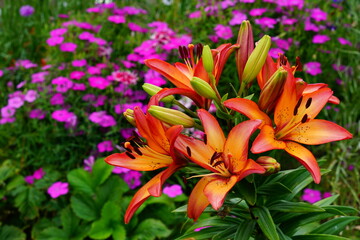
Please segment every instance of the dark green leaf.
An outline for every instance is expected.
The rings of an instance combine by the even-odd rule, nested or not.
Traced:
[[[210,228],[206,228],[199,230],[201,231],[194,231],[187,233],[180,237],[175,240],[184,240],[192,238],[194,238],[197,240],[210,239],[216,234],[222,231],[223,229],[224,228],[214,227],[208,227]]]
[[[94,239],[105,239],[109,237],[110,237],[113,232],[113,230],[109,225],[108,221],[105,219],[100,219],[100,220],[93,222],[90,229],[89,236]]]
[[[297,212],[301,213],[314,212],[324,212],[325,210],[320,207],[303,202],[291,202],[283,200],[282,200],[268,207],[271,211],[290,212]]]
[[[24,234],[20,229],[14,226],[5,225],[0,227],[0,239],[4,239],[4,240],[8,239],[15,240],[25,240],[26,238],[25,232]]]
[[[279,236],[280,240],[292,240],[289,236],[285,235],[281,229],[277,226],[277,232]]]
[[[121,198],[123,193],[127,192],[129,189],[128,184],[124,182],[124,180],[114,175],[115,176],[110,176],[105,182],[105,183],[98,187],[96,193],[96,201],[99,206],[103,206],[107,201],[119,201]]]
[[[331,204],[340,196],[338,195],[334,195],[323,199],[319,201],[314,203],[313,205],[321,207],[329,206]]]
[[[126,239],[126,232],[125,227],[121,225],[118,223],[113,229],[113,231],[112,236],[114,240],[122,240]]]
[[[330,205],[332,206],[323,207],[323,209],[327,210],[327,211],[331,209],[335,209],[341,212],[342,213],[347,214],[359,214],[359,210],[356,209],[352,207],[346,206]],[[344,214],[340,214],[342,215]]]
[[[168,237],[171,233],[171,232],[167,227],[165,224],[158,220],[154,219],[146,219],[139,224],[135,231],[136,235],[132,238],[135,239],[148,240],[152,240],[156,238],[164,238]]]
[[[234,240],[248,240],[251,236],[251,235],[254,230],[256,224],[257,223],[253,220],[248,221],[246,220],[239,224],[239,225],[237,228],[235,235]]]
[[[292,191],[287,187],[283,184],[279,182],[274,182],[276,183],[264,184],[259,187],[257,192],[260,194],[271,195],[275,195],[287,193],[291,193]]]
[[[226,228],[222,231],[214,235],[212,239],[215,240],[233,239],[234,239],[234,236],[237,229],[237,226],[231,226],[230,224],[231,227]]]
[[[359,217],[353,216],[345,216],[343,217],[339,217],[328,221],[322,224],[311,232],[313,234],[331,234],[335,235],[338,234],[351,222],[359,219]]]
[[[71,171],[70,171],[67,176],[69,182],[72,188],[73,187],[77,191],[86,193],[90,195],[94,194],[94,191],[92,187],[92,181],[88,172],[82,169],[75,169]]]
[[[110,176],[112,171],[114,167],[106,163],[103,158],[96,160],[95,164],[93,166],[91,176],[93,186],[97,186],[100,185],[105,182],[108,177]]]
[[[71,207],[76,215],[80,218],[88,221],[92,221],[96,219],[100,216],[100,209],[97,209],[96,205],[93,199],[90,197],[84,194],[78,194],[80,195],[75,195],[71,197]]]
[[[323,234],[307,234],[309,235],[304,235],[292,236],[293,240],[348,240],[348,238],[346,238],[338,236]]]
[[[68,237],[66,233],[62,230],[58,228],[54,227],[50,227],[45,229],[39,234],[38,240],[64,240],[68,239]]]
[[[246,180],[245,179],[241,181],[236,185],[236,192],[237,190],[250,205],[255,205],[257,199],[256,186],[254,183],[250,183]]]
[[[279,238],[278,234],[276,230],[276,227],[268,209],[264,207],[257,207],[252,209],[253,214],[257,217],[257,222],[265,236],[266,236],[271,240],[279,240]]]

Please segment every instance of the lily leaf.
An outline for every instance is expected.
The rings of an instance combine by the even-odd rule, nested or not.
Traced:
[[[265,236],[272,240],[279,240],[279,236],[276,230],[276,227],[273,220],[271,215],[268,209],[264,207],[257,207],[252,209],[253,213],[257,218],[257,222]]]
[[[293,236],[292,239],[295,240],[348,240],[348,238],[346,238],[338,236],[331,235],[325,234],[306,234],[308,235],[303,235]]]
[[[334,234],[334,235],[338,234],[351,222],[359,219],[359,217],[355,216],[345,216],[343,217],[339,217],[328,221],[322,224],[311,232],[313,234]]]
[[[249,220],[251,221],[243,221],[238,227],[235,234],[234,240],[248,240],[251,236],[251,235],[254,230],[256,223],[254,220]]]
[[[325,210],[320,207],[303,202],[291,202],[283,200],[281,201],[276,202],[278,203],[272,204],[269,208],[268,206],[269,210],[279,211],[282,212],[296,212],[300,213],[315,212],[324,212]]]

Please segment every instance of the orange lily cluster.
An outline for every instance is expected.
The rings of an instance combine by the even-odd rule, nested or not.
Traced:
[[[267,174],[279,171],[279,164],[270,157],[262,156],[256,161],[248,158],[250,136],[256,135],[250,150],[254,155],[276,149],[284,150],[300,162],[311,174],[315,183],[319,183],[321,178],[320,170],[316,160],[312,153],[301,144],[314,145],[351,138],[352,136],[347,130],[332,122],[315,118],[327,102],[339,104],[340,100],[333,96],[333,91],[324,84],[308,84],[293,75],[302,68],[298,59],[296,66],[291,67],[285,56],[280,56],[276,63],[268,55],[271,38],[265,35],[254,48],[251,26],[248,21],[244,21],[240,29],[237,44],[224,44],[217,48],[210,50],[208,46],[192,45],[180,48],[180,55],[186,64],[178,63],[172,65],[159,59],[149,59],[145,61],[146,65],[161,74],[177,87],[176,88],[162,89],[147,86],[148,93],[153,95],[148,104],[148,111],[145,113],[138,107],[125,113],[127,119],[136,126],[140,135],[134,135],[123,143],[124,152],[111,155],[104,160],[109,164],[140,171],[151,171],[165,168],[137,191],[125,214],[125,223],[129,222],[135,212],[149,196],[157,197],[161,195],[164,182],[179,169],[191,163],[203,168],[207,173],[194,177],[201,177],[190,194],[187,213],[190,218],[197,220],[206,207],[210,205],[217,211],[221,208],[229,191],[240,181],[251,174]],[[234,51],[236,56],[236,66],[240,82],[239,90],[236,97],[226,100],[220,94],[217,88],[226,61]],[[187,108],[182,112],[172,109],[160,107],[159,102],[166,99],[167,103],[177,104],[174,94],[186,96],[193,100],[197,107],[196,111]],[[246,95],[247,91],[256,77],[261,91],[257,101],[250,100]],[[204,140],[187,135],[182,130],[187,127],[194,127],[204,131]],[[217,110],[222,117],[227,126],[226,132],[217,118],[207,111],[213,101],[216,105]],[[236,124],[235,111],[244,115],[250,119]]]

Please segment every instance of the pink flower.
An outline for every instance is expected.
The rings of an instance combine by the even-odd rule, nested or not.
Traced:
[[[92,168],[95,162],[95,160],[94,156],[90,156],[86,159],[84,159],[84,170],[90,172],[92,171]]]
[[[191,19],[198,18],[200,18],[202,14],[201,11],[196,11],[191,13],[187,16]]]
[[[51,117],[57,121],[62,122],[66,122],[70,119],[74,117],[72,116],[75,116],[75,114],[65,109],[60,109],[62,110],[57,110],[52,113],[51,116]]]
[[[251,10],[250,9],[249,15],[252,16],[260,16],[268,10],[265,8],[256,8]]]
[[[239,25],[245,20],[247,20],[247,18],[246,14],[242,13],[243,12],[236,10],[234,10],[232,11],[233,17],[229,22],[229,25],[233,26],[235,25]]]
[[[177,184],[173,185],[172,185],[164,187],[163,192],[165,194],[172,198],[173,198],[182,194],[183,192],[181,186]]]
[[[108,127],[116,125],[116,121],[115,120],[112,116],[108,115],[107,115],[105,111],[100,111],[98,112],[94,112],[89,115],[89,120],[93,122],[98,124],[103,127]]]
[[[41,119],[45,118],[46,114],[46,112],[41,111],[43,110],[38,109],[34,109],[30,111],[29,114],[29,118],[36,119]]]
[[[41,167],[40,169],[36,170],[33,175],[34,179],[38,179],[36,180],[42,179],[45,174],[45,173]]]
[[[123,178],[126,183],[128,184],[130,189],[134,189],[142,184],[140,180],[140,179],[142,175],[140,172],[131,170],[131,171],[128,172],[124,174]]]
[[[112,144],[111,140],[106,140],[108,141],[104,141],[98,144],[97,147],[98,151],[101,152],[105,152],[109,151],[110,152],[114,150]]]
[[[98,76],[93,76],[88,78],[89,84],[91,87],[100,89],[102,90],[109,86],[111,83],[110,81],[102,77]]]
[[[79,60],[73,60],[72,62],[72,66],[77,67],[82,67],[87,65],[87,63],[86,59],[81,59]]]
[[[114,170],[113,168],[112,173],[117,174],[121,174],[126,173],[132,170],[126,168],[120,167],[114,167]]]
[[[132,72],[128,71],[117,71],[112,73],[112,78],[113,76],[114,80],[122,83],[128,85],[132,84],[136,84],[138,80],[138,78],[136,74]]]
[[[233,34],[231,28],[228,26],[226,26],[219,24],[217,25],[216,25],[214,29],[215,33],[218,37],[226,40],[232,38],[233,36]]]
[[[14,118],[1,118],[0,121],[0,125],[6,124],[7,123],[11,123],[15,122],[16,119]]]
[[[239,2],[246,3],[253,3],[256,1],[254,0],[239,0]]]
[[[66,33],[67,31],[67,29],[65,28],[57,28],[59,29],[54,29],[51,31],[50,32],[50,36],[60,36]]]
[[[4,76],[3,75],[3,71],[1,69],[0,71],[0,77]]]
[[[126,139],[132,136],[133,134],[134,129],[132,128],[122,128],[120,131],[121,136],[125,139]]]
[[[165,84],[166,84],[166,80],[164,80],[162,76],[156,71],[150,69],[150,70],[147,71],[144,76],[144,82],[147,83],[152,84],[157,86],[161,86]]]
[[[53,36],[49,38],[46,41],[46,43],[50,46],[55,46],[60,44],[63,43],[64,39],[64,37],[60,36]]]
[[[29,184],[33,184],[34,182],[34,177],[31,175],[24,177],[25,182],[27,182]]]
[[[319,35],[315,35],[313,38],[312,42],[317,44],[321,44],[326,42],[330,40],[330,39],[331,38],[326,35],[321,35],[317,34]]]
[[[118,15],[113,15],[108,17],[108,21],[118,24],[123,23],[125,23],[126,20],[124,16]]]
[[[331,192],[324,192],[322,198],[324,199],[332,196]]]
[[[50,100],[50,104],[53,105],[62,105],[64,102],[64,96],[60,93],[55,93],[51,98]]]
[[[101,69],[97,67],[91,66],[87,68],[87,72],[92,75],[101,74]]]
[[[94,37],[87,40],[92,43],[96,43],[96,44],[101,46],[106,44],[107,42],[107,41],[101,38],[98,38]]]
[[[99,95],[96,100],[96,102],[92,105],[95,107],[103,106],[104,105],[106,100],[107,100],[107,96],[103,95]]]
[[[56,78],[51,81],[52,84],[56,85],[56,91],[61,93],[65,93],[66,92],[73,87],[73,82],[67,78],[61,76]]]
[[[272,18],[264,17],[263,18],[255,19],[255,23],[261,26],[261,28],[274,28],[275,23],[276,25],[276,20]]]
[[[24,103],[23,99],[20,97],[12,97],[14,98],[10,98],[8,101],[8,106],[11,107],[16,108],[20,108]]]
[[[86,85],[83,83],[74,83],[73,88],[72,86],[72,90],[77,91],[85,91],[86,89]]]
[[[74,71],[70,73],[70,78],[73,79],[79,80],[80,79],[84,76],[85,76],[85,73],[81,71]]]
[[[15,113],[16,112],[15,108],[14,108],[10,106],[6,106],[2,108],[1,109],[1,116],[4,118],[8,118],[12,117]]]
[[[322,73],[321,66],[322,65],[318,62],[309,62],[305,64],[304,63],[305,72],[309,74],[314,76]]]
[[[77,44],[69,42],[65,42],[67,43],[62,43],[60,46],[60,50],[64,52],[74,52],[76,50],[77,46]]]
[[[28,90],[24,97],[25,101],[29,102],[33,102],[37,99],[38,95],[38,93],[34,90]]]
[[[310,203],[314,203],[322,199],[321,197],[321,193],[320,191],[307,188],[307,189],[304,190],[304,193],[301,198],[304,201],[306,201]]]
[[[31,75],[32,81],[31,79],[31,83],[41,83],[45,81],[45,76],[49,74],[49,72],[37,72],[39,73],[35,73]]]
[[[277,59],[279,56],[279,54],[284,54],[284,51],[282,49],[278,48],[272,48],[270,49],[268,54],[273,58]]]
[[[348,40],[344,38],[339,37],[337,40],[338,40],[341,45],[347,45],[352,46],[352,43]]]
[[[81,32],[83,33],[79,34],[78,38],[81,40],[88,40],[95,37],[94,36],[92,33],[88,32],[84,31],[86,32]]]
[[[327,19],[327,13],[323,11],[319,8],[316,8],[311,10],[311,14],[310,17],[314,19],[316,21],[322,21]]]
[[[291,25],[295,24],[298,20],[293,18],[287,18],[285,19],[284,19],[280,22],[284,25]]]
[[[66,182],[55,182],[49,187],[47,191],[51,198],[57,198],[62,195],[66,195],[69,191],[68,186],[69,184]]]
[[[305,23],[304,30],[307,31],[312,31],[317,32],[319,31],[319,27],[317,25],[313,24],[309,18],[308,17],[305,21]]]
[[[144,28],[143,28],[139,25],[136,24],[132,22],[128,23],[128,26],[131,31],[144,33],[148,32],[148,29]]]

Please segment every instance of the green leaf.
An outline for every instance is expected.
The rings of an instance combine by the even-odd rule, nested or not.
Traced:
[[[276,230],[276,227],[268,209],[264,207],[257,207],[252,209],[253,213],[257,218],[257,222],[265,236],[266,236],[271,240],[279,240],[279,238],[278,234]]]
[[[0,227],[0,239],[6,239],[21,240],[25,240],[26,238],[25,232],[24,234],[20,229],[14,226],[5,225]]]
[[[352,207],[346,206],[330,205],[332,206],[323,207],[324,210],[325,208],[325,210],[330,212],[330,210],[334,210],[335,209],[343,214],[340,215],[349,214],[359,214],[359,210],[356,209]]]
[[[246,220],[241,223],[240,224],[237,229],[235,235],[234,240],[248,240],[251,236],[251,235],[254,230],[256,223],[256,222],[252,220],[248,221],[247,222]]]
[[[90,229],[89,236],[94,239],[105,239],[109,237],[110,237],[113,232],[113,230],[109,225],[108,221],[105,219],[100,219],[100,220],[93,222]]]
[[[322,224],[311,232],[313,234],[331,234],[335,235],[338,234],[351,222],[359,219],[359,217],[353,216],[345,216],[343,217],[339,217],[328,221]]]
[[[76,215],[80,218],[88,221],[92,221],[96,219],[100,216],[100,208],[98,211],[94,201],[92,198],[84,194],[80,194],[78,195],[73,195],[71,198],[71,207]]]
[[[337,195],[334,195],[330,197],[325,198],[319,201],[314,203],[313,205],[321,207],[329,206],[331,204],[339,197],[338,193]]]
[[[16,168],[13,165],[13,164],[11,160],[7,160],[3,162],[0,168],[0,182],[2,182],[9,178],[10,177],[15,174],[15,172]]]
[[[292,239],[295,240],[348,240],[348,238],[338,236],[323,234],[306,234],[308,235],[303,235],[293,236]]]
[[[96,192],[96,202],[97,202],[99,206],[103,206],[107,201],[119,201],[124,193],[130,190],[127,183],[122,179],[117,176],[113,175],[115,176],[110,176],[101,186],[97,187]]]
[[[120,222],[121,220],[122,213],[121,212],[121,208],[113,202],[109,201],[103,206],[101,213],[101,218],[103,219],[107,219],[107,221],[111,221],[111,220],[115,222]]]
[[[126,239],[126,232],[125,227],[121,225],[118,223],[113,229],[113,231],[112,236],[114,240],[121,240]]]
[[[203,229],[202,229],[199,231],[194,231],[187,233],[180,237],[175,240],[184,240],[194,238],[197,240],[201,240],[206,239],[206,240],[211,239],[214,235],[223,230],[223,228],[215,227],[211,227]]]
[[[66,233],[62,230],[58,228],[54,227],[50,227],[45,229],[39,234],[38,240],[64,240],[68,239],[68,237]]]
[[[94,165],[93,166],[91,176],[92,182],[92,186],[96,186],[100,185],[106,181],[106,180],[111,174],[114,167],[106,163],[102,157],[101,159],[97,159]]]
[[[248,203],[253,206],[254,205],[255,205],[257,198],[256,186],[254,183],[250,183],[246,180],[245,179],[237,183],[235,190],[236,189],[239,192]]]
[[[290,189],[283,184],[279,182],[277,182],[273,183],[263,184],[259,187],[257,192],[260,194],[269,195],[275,195],[288,193],[292,193],[291,189]]]
[[[314,212],[324,212],[325,210],[320,207],[303,202],[291,202],[283,200],[282,200],[268,207],[271,211],[290,212],[297,212],[301,213]]]
[[[285,235],[279,227],[277,225],[277,232],[279,236],[280,240],[292,240],[289,236]]]
[[[229,227],[222,231],[214,235],[212,239],[215,240],[216,240],[233,239],[235,234],[236,229],[237,231],[237,226],[231,226],[233,227]]]
[[[146,219],[139,224],[135,231],[136,235],[131,239],[146,240],[152,240],[156,238],[164,238],[168,237],[171,233],[171,232],[167,227],[165,224],[158,220],[154,219]]]
[[[71,171],[67,174],[68,181],[73,188],[78,191],[81,192],[88,193],[86,194],[92,195],[94,194],[94,190],[92,187],[92,181],[88,172],[82,169],[75,169]]]

